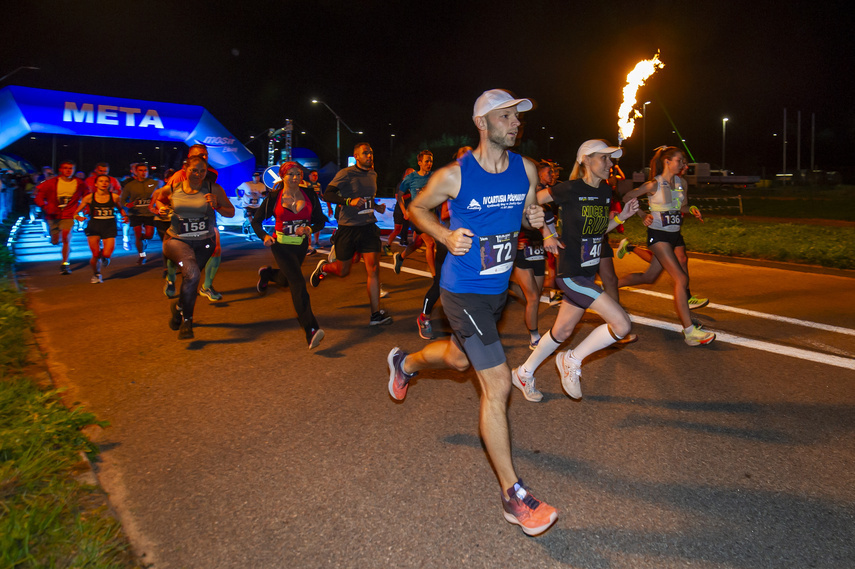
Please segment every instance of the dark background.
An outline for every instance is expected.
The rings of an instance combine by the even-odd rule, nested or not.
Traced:
[[[162,1],[126,3],[63,0],[29,3],[8,18],[0,41],[3,75],[22,65],[39,66],[39,71],[22,70],[2,83],[204,106],[255,153],[260,162],[266,162],[266,138],[249,139],[292,118],[296,128],[295,145],[313,148],[324,162],[335,160],[335,118],[325,107],[310,104],[311,98],[323,99],[362,137],[342,131],[342,156],[348,156],[355,141],[365,139],[375,147],[377,170],[384,185],[392,185],[423,146],[434,150],[438,166],[448,160],[456,146],[477,141],[470,117],[473,101],[485,89],[500,87],[536,101],[536,108],[525,116],[522,152],[536,158],[552,158],[569,168],[579,143],[590,138],[617,139],[617,112],[627,74],[639,60],[651,58],[658,50],[664,65],[638,93],[639,102],[647,101],[646,158],[658,144],[679,144],[678,130],[695,160],[721,167],[723,117],[728,117],[726,167],[738,173],[772,176],[782,169],[783,109],[788,109],[788,171],[796,169],[797,111],[801,111],[801,167],[810,167],[811,113],[816,117],[815,165],[819,169],[840,171],[852,183],[855,110],[852,72],[853,18],[845,2],[560,2],[556,1],[391,3],[372,0],[358,2],[236,2],[224,9],[213,3],[179,4]],[[140,156],[158,164],[178,161],[185,148],[155,150],[155,143],[61,139],[59,155],[80,159],[86,171],[99,159],[112,160],[115,174]],[[50,161],[50,143],[26,138],[8,148],[39,165]],[[642,167],[642,124],[639,120],[621,163],[627,172]]]

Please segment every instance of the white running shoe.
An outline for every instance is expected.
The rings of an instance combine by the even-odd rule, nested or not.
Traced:
[[[582,394],[580,382],[581,370],[581,365],[574,362],[570,355],[570,351],[565,351],[556,355],[555,361],[561,380],[563,389],[571,398],[578,399],[582,399]]]
[[[536,389],[534,376],[527,378],[522,378],[519,374],[519,368],[514,368],[512,371],[512,384],[520,390],[528,401],[537,402],[541,401],[543,397],[542,393]]]

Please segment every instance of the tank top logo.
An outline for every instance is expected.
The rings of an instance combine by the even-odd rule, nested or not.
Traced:
[[[525,202],[526,193],[521,194],[507,194],[487,195],[482,198],[483,205],[488,208],[512,209]]]

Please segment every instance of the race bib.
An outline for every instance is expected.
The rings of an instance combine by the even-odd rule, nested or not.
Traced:
[[[208,232],[208,222],[207,218],[181,218],[179,224],[179,229],[182,236],[192,237],[193,236],[200,236]]]
[[[151,198],[150,197],[148,198],[141,198],[136,200],[136,206],[139,207],[147,207],[149,206],[151,202]]]
[[[669,210],[671,211],[659,212],[661,224],[663,228],[671,226],[681,226],[682,222],[682,214],[677,210]]]
[[[580,265],[581,267],[592,266],[596,266],[599,264],[601,252],[603,244],[603,236],[598,237],[582,238],[581,248]]]
[[[259,199],[257,198],[251,198],[249,201],[249,205],[251,206],[255,206],[259,203]]]
[[[98,219],[106,219],[114,217],[113,212],[113,207],[104,207],[96,206],[94,209],[94,213],[93,218]]]
[[[531,245],[527,245],[523,250],[523,254],[526,261],[539,261],[545,259],[545,249],[541,246],[535,247]]]
[[[374,214],[374,201],[373,197],[368,199],[365,199],[364,203],[362,207],[358,213],[361,214]]]
[[[70,201],[70,197],[68,196],[58,196],[58,205],[63,208],[67,206],[68,205]]]
[[[305,227],[307,225],[306,221],[287,221],[282,223],[282,230],[277,232],[277,234],[282,233],[280,234],[291,236],[296,235],[297,228],[301,227]]]
[[[489,236],[479,237],[479,242],[481,261],[481,275],[498,274],[506,272],[512,269],[513,263],[517,248],[517,242],[519,231]]]

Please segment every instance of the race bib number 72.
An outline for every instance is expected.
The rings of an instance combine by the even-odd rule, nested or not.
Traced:
[[[481,260],[481,275],[498,274],[506,272],[512,269],[513,265],[513,261],[517,250],[517,243],[519,231],[496,235],[479,237],[479,241]]]

